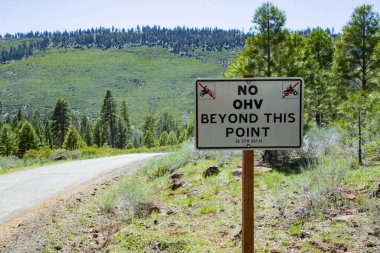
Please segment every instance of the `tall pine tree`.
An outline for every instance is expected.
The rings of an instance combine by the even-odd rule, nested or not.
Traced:
[[[7,156],[9,156],[15,154],[17,149],[16,139],[16,135],[15,134],[12,130],[12,128],[9,124],[5,124],[1,127],[0,132],[0,155]]]
[[[380,58],[376,53],[377,47],[380,43],[380,21],[379,14],[373,11],[373,6],[369,5],[364,5],[355,9],[348,24],[343,29],[343,34],[336,43],[336,50],[334,56],[334,69],[338,83],[336,91],[336,98],[343,100],[348,99],[352,100],[350,104],[357,104],[352,108],[356,108],[353,112],[357,121],[358,158],[359,163],[362,164],[363,153],[362,149],[363,143],[363,123],[369,115],[367,102],[371,100],[367,98],[370,93],[376,91],[379,87],[378,82],[375,81],[379,75],[380,67]]]
[[[30,122],[26,121],[22,126],[19,132],[18,149],[18,151],[19,157],[23,157],[23,156],[27,150],[37,148],[37,144],[38,138]]]
[[[58,99],[58,100],[54,109],[52,117],[52,125],[51,125],[53,136],[56,146],[61,147],[62,147],[68,128],[70,124],[70,119],[68,102],[62,99]]]
[[[110,90],[107,90],[106,94],[101,111],[101,126],[106,133],[107,139],[107,143],[111,146],[109,147],[115,148],[117,129],[117,108],[116,103],[114,99]]]

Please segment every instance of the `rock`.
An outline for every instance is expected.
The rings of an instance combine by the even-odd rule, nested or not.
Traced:
[[[181,177],[185,174],[181,173],[172,173],[174,174],[170,175],[170,178],[173,179],[178,179],[183,178]]]
[[[173,180],[171,186],[170,184],[169,189],[174,191],[175,190],[184,186],[185,184],[185,182],[179,179],[175,179],[177,180]]]
[[[340,215],[342,216],[337,216],[332,219],[336,221],[346,222],[350,221],[356,218],[356,215]]]
[[[367,247],[375,247],[376,245],[374,242],[368,241],[366,244]]]
[[[258,173],[267,173],[272,171],[272,168],[261,166],[256,166],[254,169],[255,172]]]
[[[302,229],[300,236],[301,239],[304,239],[306,237],[310,237],[311,235],[311,233],[307,231],[303,230]]]
[[[351,193],[345,193],[347,194],[343,194],[344,198],[348,199],[349,200],[353,200],[357,197],[353,194]]]
[[[174,222],[176,221],[168,223],[168,227],[179,227],[180,225],[180,223],[178,222]]]
[[[242,174],[242,168],[241,167],[238,167],[230,173],[233,175],[236,176],[241,176]]]
[[[61,155],[57,157],[53,160],[67,160],[67,157],[65,155]]]
[[[228,234],[227,238],[234,240],[238,239],[240,238],[242,233],[242,228],[240,227],[238,227],[230,233]]]
[[[202,192],[204,190],[201,188],[194,188],[190,190],[187,192],[188,197],[189,196],[192,196],[197,195],[197,194]]]
[[[203,172],[203,177],[205,178],[215,175],[219,174],[220,172],[219,168],[215,166],[211,166],[213,167],[210,167]]]
[[[380,185],[379,183],[377,190],[372,193],[371,196],[371,197],[380,198]]]
[[[60,251],[62,248],[62,246],[58,245],[54,247],[55,250]]]
[[[135,216],[142,217],[146,217],[150,215],[154,212],[162,212],[166,207],[166,206],[162,204],[150,203],[143,203],[141,202],[136,205],[134,210],[135,212]]]
[[[177,214],[177,211],[169,210],[167,211],[167,215],[170,215]]]

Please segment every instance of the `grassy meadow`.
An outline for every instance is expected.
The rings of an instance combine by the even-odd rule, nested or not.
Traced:
[[[44,52],[36,52],[34,56],[20,61],[14,61],[0,66],[0,97],[3,107],[3,111],[10,110],[15,111],[23,105],[28,105],[44,111],[50,111],[59,97],[68,100],[73,110],[97,118],[106,90],[112,90],[117,102],[125,99],[129,103],[132,125],[141,125],[143,117],[151,113],[170,111],[177,119],[181,119],[183,111],[191,112],[193,108],[193,87],[196,77],[218,77],[225,69],[228,61],[233,55],[232,51],[216,52],[204,52],[200,50],[196,52],[194,57],[183,57],[177,56],[160,47],[133,47],[127,46],[121,49],[112,48],[108,50],[94,49],[83,50],[70,48],[64,49],[50,49]]]

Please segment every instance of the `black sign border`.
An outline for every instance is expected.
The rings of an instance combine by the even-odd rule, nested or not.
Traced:
[[[242,150],[265,149],[269,149],[273,150],[280,149],[298,149],[302,148],[303,144],[303,119],[304,117],[303,112],[304,96],[303,92],[304,84],[303,79],[299,77],[291,77],[287,78],[241,78],[219,79],[209,79],[207,78],[197,79],[195,83],[195,108],[196,106],[195,115],[195,145],[196,149],[201,150],[213,150],[217,149],[222,150]],[[295,146],[265,146],[253,147],[255,146],[249,147],[245,146],[239,147],[199,147],[198,142],[198,98],[199,94],[198,89],[198,82],[249,82],[249,81],[253,82],[262,81],[300,81],[300,110],[299,131],[299,145]]]

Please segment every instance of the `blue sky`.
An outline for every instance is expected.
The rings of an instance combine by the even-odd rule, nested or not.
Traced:
[[[248,32],[252,25],[251,21],[254,10],[264,2],[259,0],[102,0],[0,0],[0,34],[20,32],[37,31],[74,30],[78,28],[105,27],[129,28],[138,25],[159,25],[163,27],[173,27],[178,26],[236,28]],[[286,13],[287,18],[286,27],[295,30],[310,27],[334,27],[336,31],[340,31],[350,18],[354,7],[364,4],[375,4],[375,11],[380,12],[380,0],[273,0],[272,2]]]

